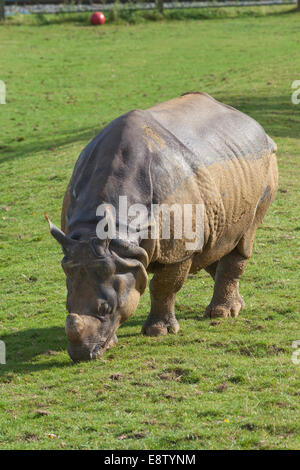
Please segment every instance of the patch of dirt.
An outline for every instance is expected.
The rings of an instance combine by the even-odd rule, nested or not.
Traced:
[[[143,424],[148,425],[153,425],[158,424],[158,423],[157,419],[153,418],[155,419],[152,419],[148,421],[144,421]]]
[[[28,442],[35,442],[39,440],[38,436],[36,434],[32,433],[26,432],[22,438],[20,439],[23,440],[24,440]]]
[[[154,369],[156,369],[156,364],[153,362],[150,361],[146,362],[146,364],[147,368]]]
[[[51,413],[47,410],[43,409],[37,409],[36,411],[35,409],[35,414],[39,416],[47,416]]]
[[[119,381],[124,379],[125,377],[125,375],[121,373],[114,373],[116,374],[112,374],[110,377],[111,380],[115,381]]]
[[[274,344],[272,345],[268,348],[270,352],[274,354],[275,355],[277,355],[281,353],[285,353],[287,351],[283,348],[278,346]]]
[[[216,343],[211,343],[210,346],[215,347],[224,347],[225,345],[224,343],[220,342],[214,342]]]
[[[137,432],[131,433],[133,432],[127,433],[125,433],[118,436],[117,437],[118,440],[133,439],[142,439],[146,437],[149,433],[150,432],[144,431],[139,431],[141,432]]]
[[[166,370],[166,371],[159,374],[158,377],[160,380],[169,381],[180,381],[183,376],[186,372],[183,369],[179,368],[175,368],[177,369],[172,369]]]
[[[241,428],[249,431],[253,431],[258,427],[254,424],[250,423],[244,423],[246,424],[242,424],[241,427]]]
[[[225,382],[217,386],[216,391],[219,393],[221,393],[227,390],[228,386],[229,385]]]
[[[44,355],[52,355],[50,356],[55,355],[59,353],[58,351],[48,350],[44,352]]]
[[[132,382],[131,384],[135,386],[142,387],[152,387],[154,386],[150,383],[144,382]]]
[[[173,395],[167,394],[165,393],[161,395],[163,396],[163,397],[169,400],[175,400],[178,398]]]
[[[283,408],[287,408],[291,405],[289,403],[285,402],[278,402],[274,404],[277,406]]]

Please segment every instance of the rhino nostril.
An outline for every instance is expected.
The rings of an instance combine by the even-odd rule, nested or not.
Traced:
[[[93,360],[98,359],[96,358],[101,358],[102,354],[99,352],[91,352],[90,355],[90,359]]]
[[[102,345],[98,345],[93,349],[94,350],[90,352],[90,359],[94,359],[101,358],[103,354],[103,350],[101,346]]]
[[[98,313],[101,315],[105,315],[111,311],[111,307],[109,306],[108,302],[104,301],[105,302],[101,301],[98,305]]]

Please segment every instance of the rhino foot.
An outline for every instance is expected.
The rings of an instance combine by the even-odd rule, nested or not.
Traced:
[[[219,317],[224,318],[237,317],[240,311],[245,307],[245,303],[242,296],[239,293],[230,303],[218,304],[212,301],[208,306],[205,311],[205,316],[209,318],[215,318]]]
[[[147,319],[143,326],[141,331],[144,335],[157,337],[158,336],[165,335],[169,333],[171,333],[176,334],[179,330],[180,328],[178,323],[175,317],[167,320]]]

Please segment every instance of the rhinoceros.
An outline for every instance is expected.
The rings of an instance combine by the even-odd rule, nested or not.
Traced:
[[[148,273],[154,274],[150,283],[151,310],[142,328],[143,335],[155,336],[178,332],[179,328],[174,309],[176,296],[189,274],[205,269],[215,281],[212,299],[205,312],[207,317],[236,317],[245,305],[239,290],[239,282],[251,253],[255,233],[276,194],[278,179],[276,156],[276,145],[255,120],[230,106],[221,103],[205,93],[191,92],[145,110],[133,110],[119,117],[105,127],[87,146],[79,156],[64,197],[61,219],[61,230],[49,221],[51,233],[63,249],[62,267],[66,275],[67,293],[66,307],[68,312],[65,328],[68,341],[68,352],[73,361],[101,358],[105,351],[117,343],[116,332],[119,326],[133,314],[148,284]],[[168,237],[162,235],[162,222],[161,211],[143,221],[143,234],[154,227],[155,236],[139,236],[139,230],[129,230],[123,219],[114,214],[115,236],[98,238],[97,225],[103,222],[107,234],[107,212],[99,214],[98,208],[102,206],[120,208],[120,197],[125,198],[129,206],[137,204],[149,210],[154,205],[200,207],[202,234],[195,246],[188,245],[186,236],[176,237],[173,226]],[[195,215],[192,211],[192,225],[195,230]],[[173,212],[170,220],[174,223],[175,217]]]

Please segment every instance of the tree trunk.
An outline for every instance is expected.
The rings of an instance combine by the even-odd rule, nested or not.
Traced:
[[[298,0],[297,4],[297,8],[300,12],[300,0]]]
[[[5,16],[4,1],[6,0],[0,0],[0,21],[3,20],[4,20]]]
[[[164,0],[158,0],[154,1],[156,2],[157,10],[158,8],[159,13],[163,13],[164,7]],[[298,0],[299,1],[300,3],[300,0]]]

